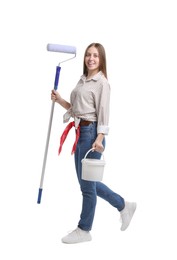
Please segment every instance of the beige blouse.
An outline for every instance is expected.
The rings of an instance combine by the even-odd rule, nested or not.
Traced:
[[[75,122],[75,127],[77,128],[81,119],[92,121],[97,121],[97,133],[102,133],[107,135],[109,131],[109,125],[108,127],[109,119],[110,95],[110,86],[107,80],[104,75],[101,71],[92,78],[87,80],[85,75],[82,75],[76,86],[72,91],[70,97],[71,108],[64,114],[63,119],[63,123],[68,122],[71,117],[73,117]]]

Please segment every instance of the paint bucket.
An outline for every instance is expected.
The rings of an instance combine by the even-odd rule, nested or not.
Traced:
[[[89,152],[95,149],[93,149],[93,148],[89,150],[88,151],[85,155],[85,156],[82,160],[82,178],[83,180],[94,181],[102,181],[103,177],[105,162],[103,153],[102,155],[102,159],[98,159],[86,158]]]

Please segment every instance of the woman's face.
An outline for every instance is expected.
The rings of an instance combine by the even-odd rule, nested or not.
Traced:
[[[88,70],[88,73],[97,73],[99,70],[99,55],[98,50],[94,47],[93,46],[89,48],[86,53],[85,60],[85,64]]]

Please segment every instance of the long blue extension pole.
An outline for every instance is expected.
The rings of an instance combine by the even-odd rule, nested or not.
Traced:
[[[40,182],[40,187],[39,187],[37,203],[40,204],[41,202],[41,200],[43,188],[44,177],[46,164],[48,151],[50,136],[52,124],[54,109],[55,101],[52,101],[51,111],[50,116],[48,129],[47,136],[46,144],[45,149],[43,161],[42,172]],[[62,67],[58,66],[56,68],[55,80],[54,84],[54,88],[56,91],[58,87],[60,72],[61,68]]]

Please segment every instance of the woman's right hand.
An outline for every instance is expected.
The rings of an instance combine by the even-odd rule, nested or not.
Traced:
[[[59,91],[57,91],[53,89],[51,92],[51,100],[58,103],[59,104],[64,108],[67,110],[71,107],[70,103],[63,99],[58,92]]]
[[[61,98],[60,94],[55,90],[53,89],[51,92],[51,100],[55,102],[58,102],[59,104],[59,101]]]

